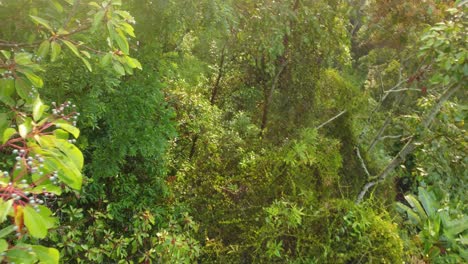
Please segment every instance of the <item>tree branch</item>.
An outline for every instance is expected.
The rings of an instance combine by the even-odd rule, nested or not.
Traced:
[[[363,199],[363,198],[370,188],[380,182],[384,181],[393,171],[397,167],[405,160],[407,155],[411,153],[415,150],[417,146],[414,142],[414,135],[410,139],[400,151],[385,168],[380,174],[376,176],[376,180],[369,182],[363,187],[357,198],[356,203],[360,203]],[[423,129],[428,129],[436,115],[440,110],[442,106],[462,85],[460,84],[450,88],[446,90],[444,94],[440,96],[437,103],[433,106],[429,113],[423,120],[421,124]]]
[[[347,110],[343,110],[343,111],[333,117],[320,125],[316,127],[316,131],[317,130],[323,127],[329,123],[336,119],[347,112]]]

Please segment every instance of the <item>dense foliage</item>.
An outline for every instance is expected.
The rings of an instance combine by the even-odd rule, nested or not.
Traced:
[[[308,0],[262,1],[240,0],[103,0],[0,0],[0,213],[0,261],[7,263],[424,263],[468,263],[467,235],[468,231],[466,184],[468,178],[466,132],[466,86],[468,74],[466,31],[468,25],[466,1],[436,0],[416,1]]]

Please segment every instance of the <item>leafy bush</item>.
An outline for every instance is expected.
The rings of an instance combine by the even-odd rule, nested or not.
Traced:
[[[269,207],[265,208],[265,219],[263,224],[250,240],[255,253],[253,258],[256,262],[287,263],[401,263],[403,255],[403,244],[398,234],[396,225],[389,220],[388,215],[376,212],[367,205],[355,205],[352,201],[342,200],[332,200],[322,203],[315,202],[301,205],[283,200],[276,201]]]

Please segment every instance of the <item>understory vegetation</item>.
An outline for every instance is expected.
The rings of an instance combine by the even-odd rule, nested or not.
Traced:
[[[0,0],[0,263],[447,263],[468,263],[467,136],[467,1],[439,0],[257,0]]]

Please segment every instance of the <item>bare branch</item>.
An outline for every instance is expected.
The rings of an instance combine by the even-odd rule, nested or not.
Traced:
[[[376,180],[369,182],[365,185],[359,194],[357,198],[356,203],[360,203],[367,192],[368,192],[369,188],[375,185],[380,182],[384,181],[393,171],[396,168],[405,160],[407,155],[413,152],[418,146],[414,143],[414,139],[412,136],[410,139],[400,151],[385,168],[380,174],[376,176]],[[423,129],[428,129],[436,115],[440,110],[442,106],[462,85],[460,84],[450,88],[446,90],[444,94],[440,96],[437,103],[432,108],[429,113],[423,120],[421,124]]]
[[[356,146],[355,149],[357,156],[359,159],[361,163],[361,165],[366,174],[370,179],[371,175],[372,174],[370,174],[360,153],[359,147]]]
[[[347,110],[343,110],[343,111],[333,117],[320,125],[316,127],[317,130],[321,128],[331,122],[347,112]]]

